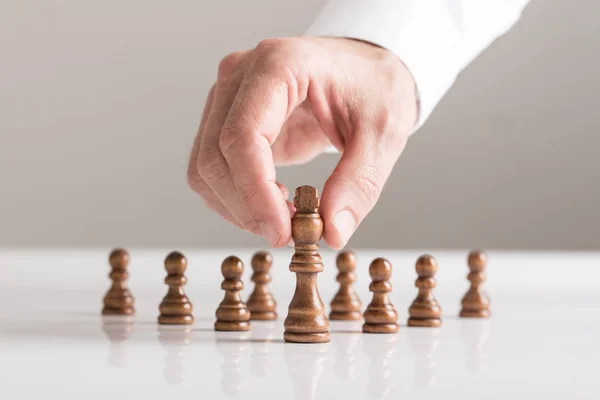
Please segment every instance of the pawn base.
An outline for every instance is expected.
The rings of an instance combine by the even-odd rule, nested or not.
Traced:
[[[461,317],[468,318],[488,318],[492,315],[490,311],[485,309],[483,310],[468,310],[462,309],[460,312],[459,316]]]
[[[430,318],[426,319],[414,318],[409,318],[408,321],[408,326],[417,327],[439,327],[443,324],[442,323],[441,319]]]
[[[193,316],[189,315],[160,315],[158,318],[158,323],[162,325],[191,325],[194,321]]]
[[[257,312],[259,311],[251,311],[250,314],[250,319],[253,320],[257,320],[261,321],[268,320],[276,320],[277,318],[277,313],[273,311]]]
[[[398,333],[399,327],[396,323],[388,324],[376,324],[364,323],[362,329],[364,333],[388,334],[393,333]]]
[[[221,321],[217,320],[214,325],[214,331],[249,331],[251,326],[249,321]]]
[[[102,315],[134,315],[135,311],[133,307],[117,308],[104,307],[102,311]]]
[[[330,342],[330,332],[312,333],[296,333],[285,331],[284,334],[284,341],[292,343],[304,343],[308,344],[313,343],[325,343]]]
[[[362,314],[359,312],[338,312],[332,311],[329,316],[330,321],[331,320],[346,321],[351,321],[362,320]]]

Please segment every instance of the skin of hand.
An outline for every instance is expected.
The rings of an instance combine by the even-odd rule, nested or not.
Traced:
[[[341,249],[377,202],[385,183],[404,148],[417,119],[417,98],[414,80],[406,67],[394,54],[383,48],[354,39],[302,37],[263,40],[252,50],[229,54],[220,62],[217,79],[207,97],[197,135],[194,141],[188,168],[188,185],[204,199],[207,206],[240,228],[264,236],[275,248],[291,243],[291,217],[294,211],[287,188],[276,181],[275,166],[307,163],[332,144],[341,152],[340,161],[325,183],[321,197],[319,210],[324,222],[324,239],[332,249]]]

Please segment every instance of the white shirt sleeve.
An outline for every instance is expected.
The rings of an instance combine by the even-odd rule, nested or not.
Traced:
[[[460,71],[464,68],[497,37],[508,31],[519,18],[528,0],[329,0],[305,35],[310,36],[327,36],[355,38],[376,44],[391,51],[402,60],[412,74],[416,84],[419,98],[419,117],[413,133],[425,122],[437,104],[452,85]]]

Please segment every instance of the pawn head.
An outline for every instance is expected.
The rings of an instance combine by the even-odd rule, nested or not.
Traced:
[[[421,256],[420,256],[416,263],[416,271],[419,277],[430,277],[434,275],[437,271],[438,267],[437,260],[431,255],[426,254]]]
[[[126,249],[118,248],[113,250],[110,254],[109,259],[109,263],[113,269],[120,270],[125,270],[129,263],[129,254]]]
[[[251,265],[254,272],[267,272],[271,269],[273,261],[272,254],[267,251],[259,251],[254,254],[251,261]]]
[[[229,256],[222,262],[221,269],[222,274],[225,279],[241,279],[243,274],[244,267],[242,261],[238,257],[234,256]]]
[[[387,259],[383,258],[375,258],[371,263],[369,267],[369,272],[370,276],[373,281],[387,281],[391,278],[392,270],[392,265]]]
[[[487,261],[487,255],[484,251],[474,250],[469,253],[468,260],[468,265],[470,270],[477,271],[482,271],[486,267]]]
[[[183,275],[187,267],[187,260],[183,254],[177,251],[173,251],[167,255],[164,262],[165,268],[168,274],[174,274]]]
[[[357,259],[355,253],[349,250],[345,250],[338,253],[336,260],[336,264],[338,271],[346,273],[351,272],[355,270],[356,268]]]

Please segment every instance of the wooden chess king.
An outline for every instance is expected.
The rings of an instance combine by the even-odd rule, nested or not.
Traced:
[[[287,317],[284,323],[284,338],[285,342],[304,343],[321,343],[330,341],[329,324],[325,311],[324,305],[318,291],[317,282],[317,274],[324,270],[321,257],[318,251],[318,243],[323,233],[323,222],[318,212],[319,200],[316,188],[309,186],[301,186],[296,189],[294,201],[296,211],[292,219],[292,235],[295,245],[295,253],[290,264],[289,270],[296,273],[296,287],[294,295],[290,303]]]

